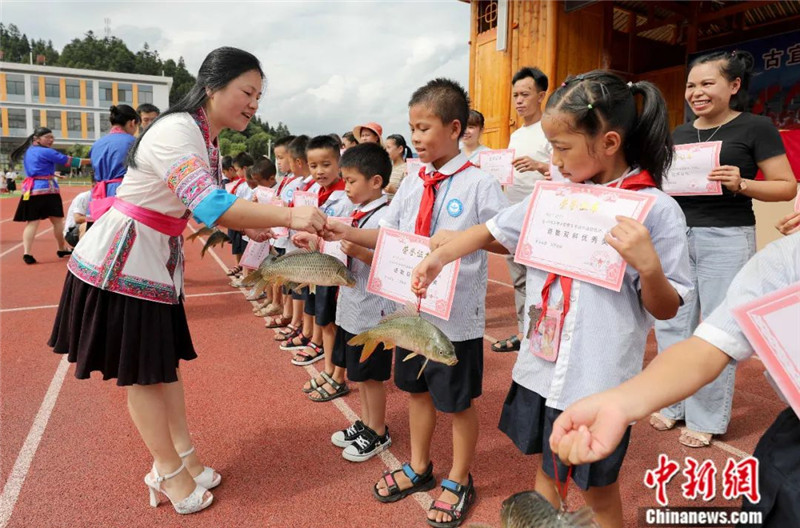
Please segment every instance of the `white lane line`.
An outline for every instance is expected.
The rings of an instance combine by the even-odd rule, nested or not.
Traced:
[[[35,310],[56,308],[59,306],[57,305],[46,305],[26,307],[10,308],[4,309],[0,309],[0,313],[4,313],[15,312]]]
[[[513,285],[500,281],[489,278],[488,281],[491,283],[501,285],[506,287],[513,288]]]
[[[349,405],[342,398],[338,398],[332,401],[339,410],[350,423],[355,422],[359,417]],[[401,464],[399,460],[388,450],[379,454],[379,456],[387,468],[391,470],[400,468]],[[423,510],[427,511],[432,503],[433,499],[429,492],[412,494],[414,498]],[[312,364],[304,367],[311,378],[316,378],[320,373]],[[208,251],[214,258],[220,266],[223,271],[227,269],[225,264],[216,254],[213,248]],[[249,291],[245,288],[240,288],[239,291],[246,297]],[[190,223],[188,227],[194,232],[198,232]],[[258,303],[255,301],[249,301],[255,307]],[[205,243],[203,237],[199,237]],[[266,321],[266,317],[262,318]]]
[[[37,306],[23,307],[0,309],[0,313],[5,313],[27,311],[58,308],[57,303],[52,305],[45,305]],[[187,298],[219,296],[241,293],[237,290],[233,291],[215,292],[208,293],[188,294],[184,296]]]
[[[0,258],[1,258],[10,253],[24,246],[22,242],[21,242],[16,245],[8,249],[0,254]],[[34,238],[37,238],[53,230],[53,227],[50,227],[37,233]]]
[[[4,487],[0,501],[0,528],[4,528],[10,519],[27,474],[37,450],[62,386],[69,365],[67,355],[63,355],[46,394]]]

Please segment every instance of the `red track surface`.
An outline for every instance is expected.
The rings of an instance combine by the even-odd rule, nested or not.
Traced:
[[[431,494],[385,506],[374,501],[370,489],[392,456],[349,464],[329,441],[330,433],[349,424],[344,412],[359,410],[357,393],[333,403],[311,403],[299,389],[309,373],[289,363],[289,353],[280,351],[241,293],[230,288],[219,262],[213,257],[199,258],[200,243],[187,244],[186,310],[199,358],[183,366],[189,418],[198,451],[226,480],[215,492],[215,505],[197,516],[179,517],[167,504],[151,510],[142,478],[152,463],[127,414],[124,390],[100,379],[78,382],[70,365],[28,470],[18,473],[24,477],[16,503],[10,491],[17,482],[8,482],[16,461],[26,458],[20,453],[61,360],[46,345],[66,270],[66,261],[57,258],[51,232],[37,238],[33,253],[40,263],[29,267],[22,262],[21,235],[23,225],[5,220],[12,218],[17,200],[0,199],[0,337],[2,341],[0,383],[0,486],[5,486],[0,502],[0,527],[10,511],[7,527],[84,526],[347,526],[425,526],[423,505]],[[490,257],[490,276],[495,282],[489,284],[485,355],[484,396],[478,400],[482,426],[474,473],[479,498],[467,522],[498,525],[501,500],[514,492],[531,488],[540,456],[524,457],[496,427],[516,355],[491,353],[490,339],[510,335],[515,329],[512,288],[502,258]],[[739,366],[732,424],[721,444],[702,450],[690,450],[677,443],[678,431],[658,433],[643,422],[635,426],[621,481],[627,526],[636,526],[639,507],[655,507],[654,492],[641,484],[645,470],[654,467],[659,452],[681,462],[685,456],[716,461],[718,488],[725,459],[737,452],[751,453],[760,434],[781,410],[763,376],[760,361],[753,359]],[[387,417],[394,443],[390,454],[400,462],[409,459],[408,422],[404,395],[390,385]],[[438,479],[446,475],[451,453],[449,420],[439,422],[433,454]],[[669,484],[670,505],[701,505],[680,498],[680,474]],[[571,509],[583,503],[573,485],[568,500]],[[228,265],[233,262],[227,247],[215,253]],[[64,189],[65,202],[83,189]],[[656,349],[651,338],[648,349],[648,361]],[[718,497],[712,505],[734,506]]]

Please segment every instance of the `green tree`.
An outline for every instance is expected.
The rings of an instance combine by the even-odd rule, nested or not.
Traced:
[[[264,156],[270,154],[269,150],[269,146],[272,140],[271,136],[265,132],[262,131],[250,137],[246,140],[247,152],[256,160],[260,159]]]
[[[135,69],[136,73],[151,75],[161,75],[163,64],[157,51],[151,51],[148,44],[144,42],[143,49],[135,53]]]

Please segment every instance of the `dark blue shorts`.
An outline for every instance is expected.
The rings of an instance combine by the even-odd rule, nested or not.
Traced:
[[[507,435],[524,454],[542,454],[542,468],[549,477],[554,479],[553,454],[549,444],[553,423],[562,411],[545,406],[546,399],[540,395],[512,381],[511,387],[504,403],[498,428]],[[617,481],[623,460],[629,443],[631,427],[628,427],[618,447],[609,457],[595,463],[572,466],[572,479],[582,490],[587,490],[591,487],[604,487]],[[560,482],[565,482],[568,474],[568,466],[562,464],[556,455]]]
[[[336,310],[336,303],[338,296],[338,287],[334,286],[317,286],[314,293],[307,292],[305,297],[304,314],[315,316],[315,323],[320,326],[325,326],[331,323],[335,322]]]
[[[231,240],[232,254],[237,255],[243,254],[247,246],[247,242],[243,240],[243,236],[241,232],[229,229],[228,234]]]
[[[360,358],[363,346],[353,346],[346,344],[354,335],[338,327],[335,344],[332,358],[334,365],[347,369],[347,376],[349,380],[354,382],[375,381],[386,381],[391,377],[392,361],[392,349],[385,350],[380,343],[367,360],[362,363]]]
[[[471,400],[479,397],[482,393],[483,355],[483,338],[453,343],[458,361],[455,365],[449,366],[430,360],[419,378],[417,376],[425,360],[424,356],[418,356],[407,361],[403,361],[411,352],[401,348],[395,349],[395,383],[398,388],[408,393],[430,393],[435,407],[439,412],[452,413],[462,412],[471,406]]]

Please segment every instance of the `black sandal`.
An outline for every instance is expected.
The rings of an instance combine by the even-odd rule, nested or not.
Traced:
[[[342,396],[349,394],[350,390],[348,386],[344,383],[337,383],[330,375],[323,371],[319,374],[326,382],[334,388],[334,393],[330,393],[321,386],[317,386],[314,391],[320,395],[320,398],[312,398],[313,392],[308,395],[309,399],[314,402],[327,402]]]
[[[324,351],[321,345],[318,345],[312,342],[309,342],[306,347],[315,353],[309,354],[304,352],[304,349],[296,353],[290,362],[294,365],[299,366],[305,366],[310,365],[324,358]]]
[[[23,257],[24,262],[29,265],[37,263],[36,259],[31,255],[27,254],[24,254]]]
[[[384,496],[380,494],[376,483],[373,487],[373,495],[379,502],[386,503],[390,503],[398,501],[414,493],[428,491],[435,487],[435,480],[433,476],[433,465],[431,461],[423,474],[417,474],[412,468],[409,463],[404,463],[401,468],[393,471],[384,471],[382,478],[386,485],[389,492],[389,496]],[[401,472],[408,477],[412,484],[410,488],[400,490],[395,479],[395,475]]]
[[[437,528],[453,528],[461,525],[476,497],[472,476],[470,473],[468,482],[469,483],[465,486],[448,479],[443,479],[441,486],[443,490],[449,491],[458,497],[458,503],[452,504],[439,500],[435,500],[428,511],[441,511],[451,516],[451,521],[445,522],[440,522],[430,519],[427,520],[428,524]]]
[[[502,353],[516,351],[520,350],[521,343],[518,337],[516,335],[504,340],[500,340],[492,344],[491,349],[494,352]]]

